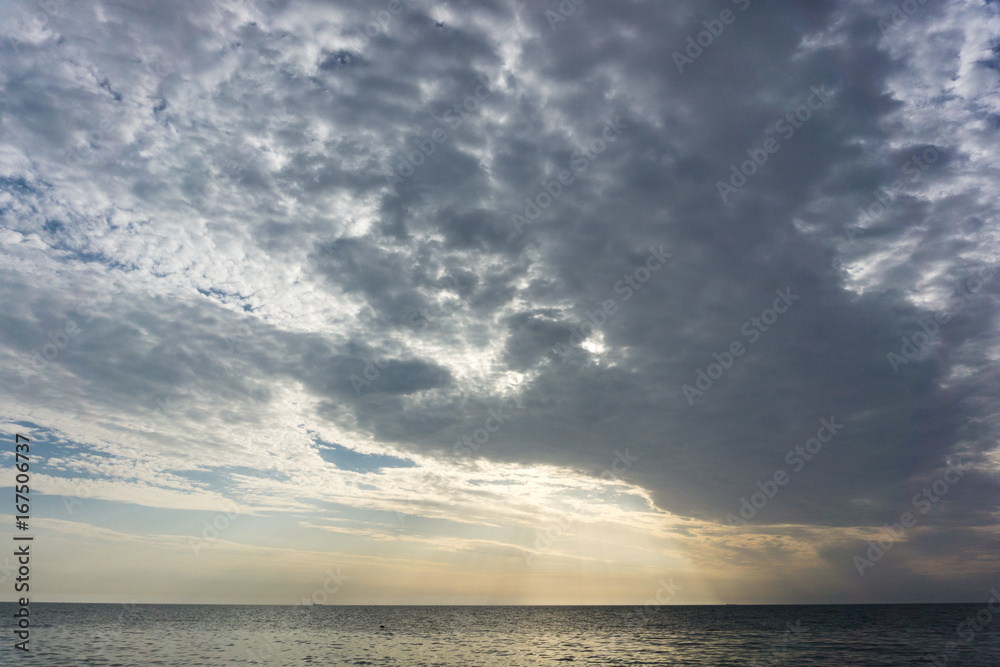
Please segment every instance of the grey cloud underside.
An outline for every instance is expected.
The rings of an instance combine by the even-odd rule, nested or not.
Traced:
[[[126,122],[109,128],[89,159],[93,187],[161,209],[191,210],[192,226],[217,242],[236,241],[300,271],[299,278],[332,302],[356,304],[340,335],[302,332],[263,321],[227,360],[228,373],[209,363],[241,318],[210,299],[187,293],[117,297],[61,362],[95,401],[122,414],[141,414],[156,396],[175,396],[179,412],[196,421],[203,396],[252,425],[258,417],[242,395],[273,409],[270,386],[297,382],[319,402],[315,419],[351,425],[403,450],[461,461],[452,448],[503,401],[500,391],[458,376],[449,359],[426,350],[497,351],[492,372],[528,373],[517,411],[476,455],[520,464],[553,463],[599,475],[626,446],[641,461],[626,477],[649,490],[658,506],[676,514],[719,521],[778,468],[791,472],[785,453],[815,435],[821,418],[835,417],[845,426],[754,521],[759,524],[880,525],[899,516],[922,485],[937,478],[949,459],[984,469],[996,447],[998,279],[986,283],[946,325],[933,349],[894,372],[887,359],[931,312],[909,298],[918,283],[952,293],[982,266],[997,268],[995,250],[982,242],[996,231],[996,189],[958,180],[979,163],[956,142],[909,136],[898,128],[902,105],[886,84],[909,65],[879,48],[878,14],[852,3],[810,2],[754,3],[681,75],[670,54],[730,3],[586,3],[553,32],[540,4],[523,7],[515,24],[514,3],[443,5],[466,18],[442,31],[433,8],[413,3],[367,44],[332,45],[305,63],[302,36],[267,27],[284,15],[311,16],[308,4],[270,5],[274,20],[237,26],[226,38],[206,39],[185,2],[146,11],[106,5],[150,42],[126,41],[94,55],[99,74],[61,90],[38,74],[49,60],[90,49],[72,32],[92,23],[82,12],[65,18],[66,44],[32,48],[4,74],[5,105],[21,124],[4,126],[8,138],[44,160],[56,159],[80,129],[121,109]],[[38,173],[11,172],[2,186],[22,207],[3,214],[3,225],[65,249],[68,264],[95,259],[139,272],[142,258],[94,239],[113,235],[108,222],[85,212],[86,225],[26,212],[72,208]],[[24,332],[55,327],[71,301],[57,303],[41,286],[6,276],[3,302],[22,301],[1,323],[5,347],[25,356],[36,345]],[[953,526],[949,540],[978,543],[969,529],[996,523],[997,476],[971,471],[948,498],[950,510],[924,520]],[[510,220],[618,115],[627,126],[519,235]],[[879,187],[891,187],[909,158],[930,148],[941,155],[863,234],[849,242],[844,230]],[[725,206],[715,184],[769,136],[779,139],[779,149]],[[600,329],[604,353],[571,346],[569,354],[553,353],[608,298],[618,306]],[[681,391],[735,340],[748,349],[692,406]],[[813,86],[825,86],[831,100],[787,140],[774,131],[775,122],[807,100]],[[754,344],[740,331],[787,287],[800,297]],[[911,258],[884,269],[859,294],[846,267],[906,246]],[[627,301],[614,287],[662,245],[673,254]],[[411,174],[390,186],[385,178],[439,127],[447,135]],[[480,75],[490,81],[489,96],[451,128],[445,113],[475,93]],[[988,115],[942,129],[974,141],[990,124]],[[158,58],[172,70],[152,84],[133,62]],[[338,31],[343,35],[370,20],[364,8],[351,8]],[[519,39],[523,51],[516,69],[506,66],[503,39]],[[927,4],[907,27],[931,26],[944,10]],[[350,378],[364,375],[368,360],[386,366],[360,392]],[[134,219],[136,235],[161,233],[153,214]],[[224,56],[239,64],[224,76],[212,68]],[[176,273],[159,257],[149,269],[155,276]],[[830,34],[842,37],[808,49],[802,41]],[[211,175],[219,185],[207,198],[197,193]],[[909,547],[933,555],[933,542]]]

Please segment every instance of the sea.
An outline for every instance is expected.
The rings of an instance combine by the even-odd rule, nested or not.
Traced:
[[[726,606],[278,606],[31,603],[28,653],[15,648],[14,603],[0,603],[3,625],[0,665],[107,666],[325,665],[514,667],[539,665],[804,666],[934,665],[1000,667],[1000,620],[983,604]]]

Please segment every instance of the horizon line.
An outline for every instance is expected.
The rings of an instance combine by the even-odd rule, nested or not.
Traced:
[[[433,603],[427,604],[401,603],[333,604],[231,603],[201,602],[101,602],[41,601],[33,600],[30,604],[91,604],[114,605],[207,606],[262,606],[311,608],[316,606],[329,607],[371,607],[375,606],[392,607],[624,607],[644,607],[651,606],[657,608],[680,607],[712,607],[735,606],[743,607],[750,606],[768,607],[787,606],[893,606],[916,605],[961,605],[982,604],[982,601],[948,602],[812,602],[790,603],[699,603],[647,605],[643,603],[619,604],[483,604],[461,603],[455,604]],[[19,600],[0,600],[0,604],[18,604]]]

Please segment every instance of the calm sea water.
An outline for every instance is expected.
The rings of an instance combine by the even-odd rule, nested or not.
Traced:
[[[985,605],[709,606],[667,606],[641,614],[631,607],[415,607],[411,606],[323,607],[164,605],[32,604],[30,654],[13,650],[12,603],[0,605],[3,629],[0,664],[71,666],[80,665],[340,665],[405,666],[633,665],[740,666],[757,665],[931,665],[928,654],[943,656],[949,642],[968,641],[943,664],[990,667],[1000,666],[1000,616],[973,636],[957,634],[956,625],[983,609]]]

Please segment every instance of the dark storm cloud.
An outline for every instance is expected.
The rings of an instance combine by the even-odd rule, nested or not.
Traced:
[[[897,66],[877,48],[877,28],[870,14],[838,14],[831,4],[812,2],[779,13],[756,5],[682,78],[674,68],[669,50],[700,22],[672,25],[667,12],[650,6],[630,7],[601,23],[602,5],[592,5],[554,33],[525,40],[534,75],[542,80],[536,96],[519,101],[519,121],[503,129],[495,163],[505,183],[514,184],[514,211],[561,165],[570,166],[574,149],[599,135],[601,119],[617,111],[583,86],[610,87],[609,72],[623,73],[618,88],[633,91],[628,129],[589,164],[587,173],[530,226],[536,279],[526,295],[538,305],[572,304],[562,317],[513,316],[490,331],[504,346],[503,360],[511,370],[535,369],[538,374],[524,393],[530,410],[503,433],[508,445],[492,454],[510,460],[592,465],[605,443],[628,439],[648,454],[640,477],[664,507],[704,518],[722,518],[757,481],[785,466],[785,452],[813,437],[820,419],[835,417],[846,427],[768,513],[767,520],[843,524],[880,520],[882,503],[891,502],[899,481],[935,470],[954,449],[963,425],[978,411],[957,401],[978,382],[970,377],[945,392],[939,385],[948,368],[939,357],[987,331],[996,288],[986,288],[973,329],[961,334],[957,321],[945,349],[895,375],[885,357],[925,314],[907,302],[893,284],[909,287],[918,268],[973,242],[936,222],[932,203],[910,197],[857,245],[855,257],[898,241],[908,228],[928,224],[926,240],[912,262],[885,273],[878,291],[860,296],[847,289],[837,260],[844,215],[894,179],[906,161],[930,145],[917,142],[882,155],[861,153],[847,137],[883,138],[876,121],[901,108],[884,87]],[[671,268],[642,287],[600,331],[616,365],[553,361],[550,349],[569,331],[563,320],[579,321],[614,292],[616,283],[641,263],[643,246],[665,242],[676,252]],[[714,184],[771,136],[782,146],[747,184],[732,208],[722,207]],[[746,345],[746,353],[692,407],[680,391],[736,340]],[[800,300],[753,343],[740,328],[769,307],[776,291],[791,288]],[[778,134],[775,125],[806,102],[816,86],[826,91],[829,101],[789,135]],[[847,43],[802,50],[801,40],[836,19]],[[439,227],[453,248],[485,243],[467,217],[463,226]],[[925,182],[949,171],[957,149],[940,145],[941,161],[922,176]],[[667,30],[665,37],[635,40],[631,50],[614,27],[623,23],[639,33]],[[439,183],[420,203],[467,194]],[[834,198],[827,213],[809,210],[811,199],[823,192]],[[572,125],[554,131],[545,117],[572,118]],[[968,214],[978,209],[973,199],[951,203]],[[728,4],[718,3],[695,13],[709,17]],[[808,217],[811,233],[795,227],[799,216]],[[913,423],[913,414],[927,414],[925,426]],[[447,441],[466,425],[434,439]],[[370,267],[372,281],[387,269]]]

